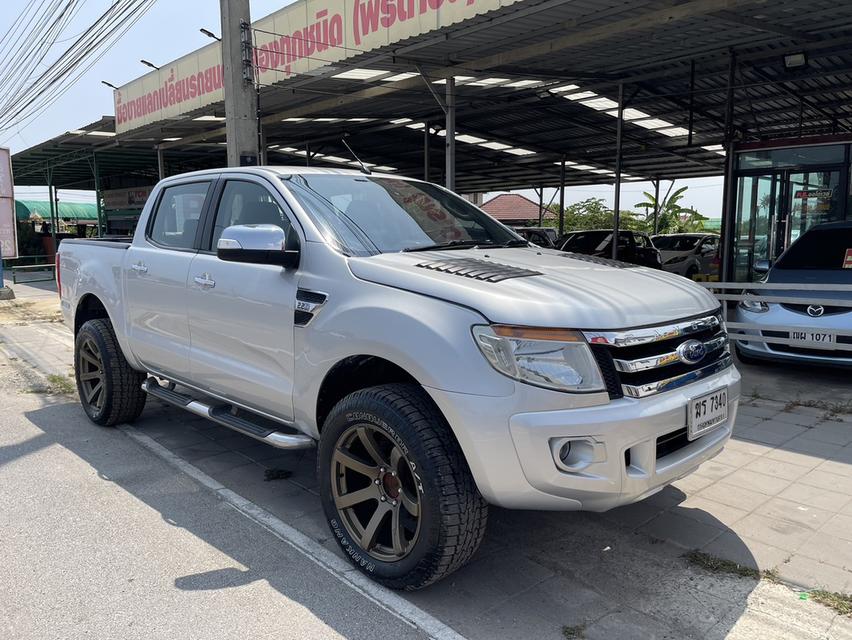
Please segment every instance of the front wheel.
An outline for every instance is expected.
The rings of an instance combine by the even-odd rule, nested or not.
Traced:
[[[332,532],[347,558],[361,571],[389,588],[416,590],[442,579],[468,562],[478,548],[484,534],[487,520],[487,505],[477,489],[465,459],[445,419],[422,389],[414,385],[390,384],[357,391],[342,399],[331,412],[321,434],[318,459],[319,486],[324,510]]]
[[[135,420],[145,407],[146,395],[141,386],[145,378],[144,373],[133,370],[122,353],[111,324],[106,319],[94,319],[83,324],[75,338],[75,376],[81,404],[90,421],[103,426],[110,426]]]

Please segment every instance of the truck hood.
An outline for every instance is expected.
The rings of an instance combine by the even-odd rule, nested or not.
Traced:
[[[585,329],[617,329],[660,324],[716,310],[720,305],[709,292],[689,280],[662,271],[546,249],[524,247],[380,254],[376,256],[349,258],[349,265],[353,274],[360,279],[441,299],[475,309],[491,322],[520,325]],[[482,261],[482,271],[492,267],[495,273],[509,274],[516,270],[534,271],[538,274],[491,281],[478,279],[440,270],[470,259]]]

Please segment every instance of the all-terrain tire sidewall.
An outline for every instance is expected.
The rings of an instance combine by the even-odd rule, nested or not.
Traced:
[[[370,577],[391,588],[415,590],[438,580],[464,564],[478,547],[485,524],[487,507],[476,489],[460,450],[448,432],[440,439],[449,445],[450,457],[435,451],[435,439],[423,440],[423,420],[433,424],[436,433],[450,429],[436,409],[427,404],[425,393],[413,385],[394,384],[362,390],[347,396],[332,411],[323,428],[318,451],[318,472],[319,488],[324,511],[335,539],[350,562]],[[339,437],[353,425],[366,423],[381,429],[396,443],[413,465],[419,492],[421,520],[419,535],[413,549],[403,559],[393,562],[381,561],[368,555],[352,540],[335,507],[332,491],[332,457]],[[450,538],[453,531],[448,531],[447,523],[455,518],[442,503],[441,475],[465,475],[467,491],[474,491],[475,512],[481,512],[476,531],[465,537],[477,539],[452,553],[448,553],[465,533]],[[398,410],[400,398],[420,402],[406,414]],[[431,442],[432,451],[427,450]]]
[[[144,408],[146,394],[140,387],[145,378],[144,374],[131,368],[119,346],[111,325],[108,320],[98,319],[87,321],[80,329],[75,340],[75,378],[81,404],[90,421],[102,426],[110,426],[135,420]],[[78,355],[83,343],[87,339],[92,339],[97,346],[100,353],[103,372],[103,402],[99,410],[86,402],[80,378],[80,370],[78,364]]]

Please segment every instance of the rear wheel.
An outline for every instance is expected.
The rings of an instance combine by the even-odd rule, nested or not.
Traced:
[[[81,404],[90,420],[102,426],[110,426],[135,420],[145,407],[146,395],[141,386],[145,378],[145,374],[132,369],[122,353],[109,320],[97,319],[88,321],[80,328],[75,341],[75,377]]]
[[[325,423],[319,446],[318,470],[323,507],[334,536],[351,562],[364,573],[391,588],[415,590],[439,580],[464,565],[476,551],[484,534],[487,517],[487,505],[477,490],[462,452],[443,417],[422,389],[413,385],[389,384],[354,392],[335,406]]]

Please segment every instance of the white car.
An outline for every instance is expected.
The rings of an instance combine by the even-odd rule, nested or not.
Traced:
[[[662,257],[662,268],[666,271],[692,279],[697,275],[717,275],[719,271],[719,257],[720,239],[718,235],[703,233],[683,233],[679,234],[657,235],[652,238],[654,244],[660,252]]]

